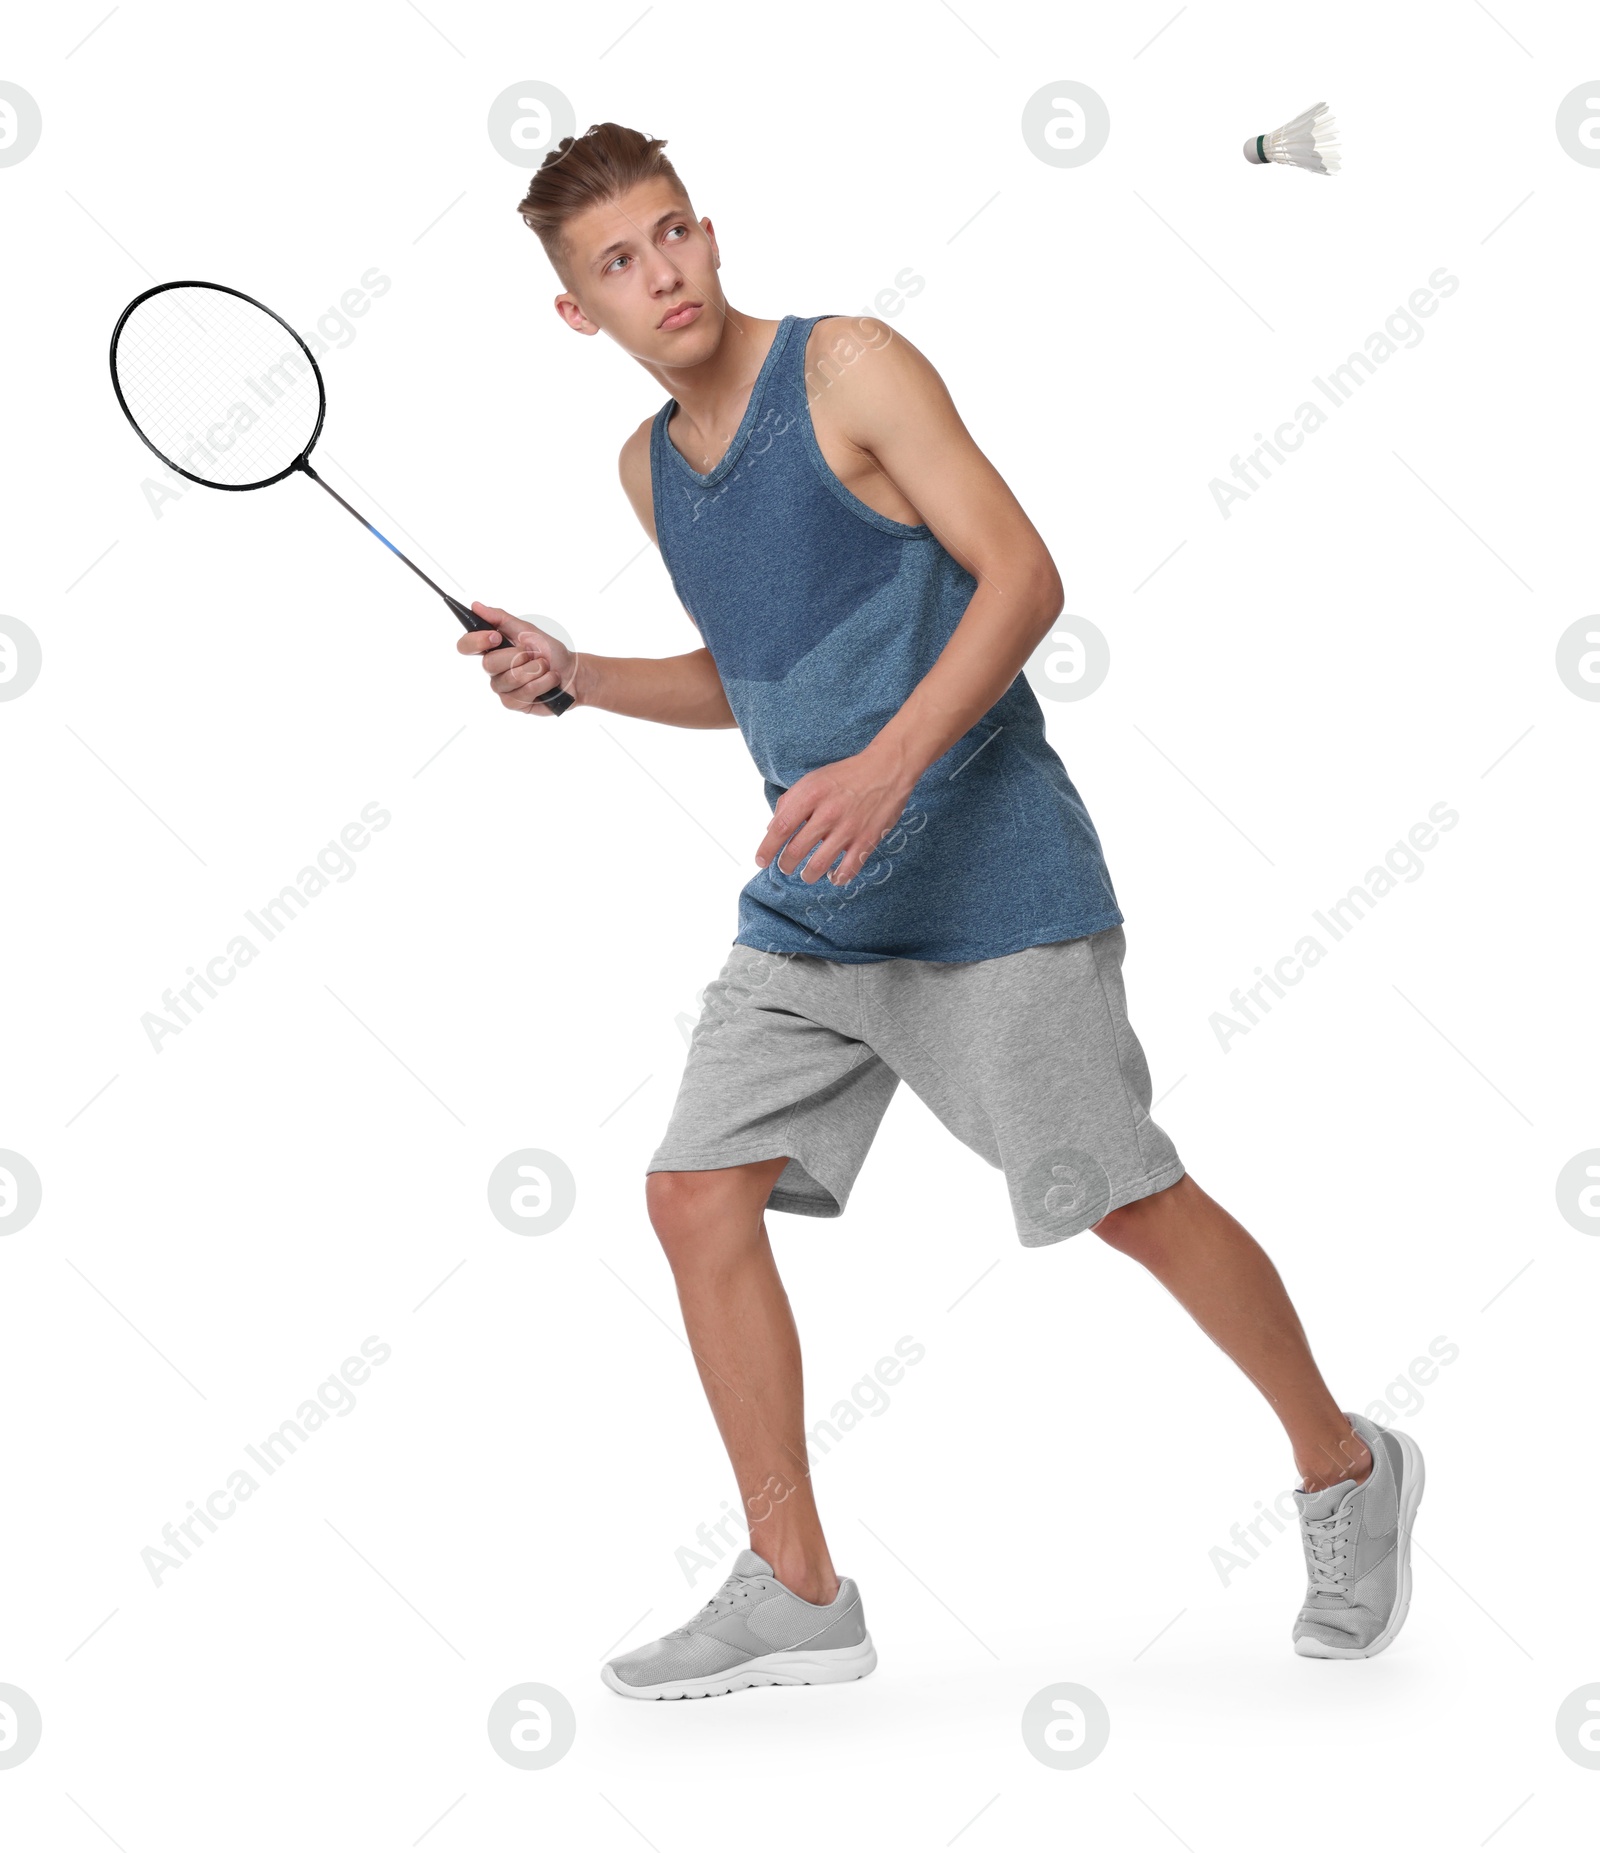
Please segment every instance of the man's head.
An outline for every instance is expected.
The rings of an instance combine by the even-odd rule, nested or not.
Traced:
[[[518,210],[538,238],[564,286],[554,305],[569,326],[587,335],[603,331],[641,362],[672,367],[696,365],[715,351],[721,339],[726,306],[716,274],[720,259],[710,219],[696,220],[685,189],[664,152],[665,142],[610,122],[593,125],[583,136],[563,138],[538,169]]]

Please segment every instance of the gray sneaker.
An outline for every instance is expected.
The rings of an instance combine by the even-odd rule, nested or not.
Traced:
[[[1407,1616],[1411,1592],[1410,1537],[1425,1480],[1421,1451],[1410,1437],[1345,1411],[1346,1417],[1373,1454],[1373,1470],[1362,1483],[1349,1479],[1311,1494],[1295,1489],[1309,1580],[1306,1599],[1292,1630],[1295,1653],[1303,1656],[1336,1659],[1371,1657],[1386,1648],[1398,1634]]]
[[[742,1550],[722,1587],[688,1623],[651,1644],[616,1657],[601,1668],[601,1678],[614,1691],[628,1698],[659,1699],[716,1696],[758,1686],[834,1683],[860,1679],[875,1669],[877,1656],[866,1629],[859,1590],[851,1578],[843,1577],[833,1603],[819,1606],[806,1601],[777,1581],[768,1562],[750,1549]]]

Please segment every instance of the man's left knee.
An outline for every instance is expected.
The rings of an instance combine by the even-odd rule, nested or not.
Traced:
[[[1120,1240],[1125,1233],[1130,1233],[1138,1220],[1133,1214],[1145,1200],[1141,1199],[1136,1202],[1121,1206],[1110,1211],[1096,1223],[1091,1225],[1093,1232],[1107,1240]]]
[[[1116,1245],[1137,1236],[1140,1230],[1149,1226],[1153,1216],[1159,1216],[1166,1208],[1171,1193],[1179,1190],[1188,1182],[1186,1173],[1171,1185],[1113,1209],[1092,1226],[1093,1232]]]

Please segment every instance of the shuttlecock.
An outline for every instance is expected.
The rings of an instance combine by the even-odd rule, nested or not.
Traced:
[[[1270,132],[1250,138],[1244,144],[1245,159],[1256,164],[1274,163],[1297,166],[1317,173],[1334,174],[1340,171],[1340,157],[1335,122],[1325,102],[1319,102],[1286,124]]]

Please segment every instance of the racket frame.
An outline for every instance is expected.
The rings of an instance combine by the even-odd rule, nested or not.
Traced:
[[[167,467],[198,485],[233,492],[249,491],[285,480],[292,472],[303,467],[322,430],[326,409],[326,393],[323,377],[315,359],[301,336],[276,312],[244,292],[228,286],[197,280],[180,280],[153,286],[134,298],[121,313],[111,336],[109,359],[114,392],[128,422],[149,450]],[[280,472],[249,483],[235,484],[219,483],[186,470],[163,453],[145,434],[128,405],[117,372],[117,350],[123,328],[134,311],[155,296],[177,289],[204,289],[233,296],[269,317],[283,329],[305,357],[317,389],[318,411],[312,434],[298,456]]]

